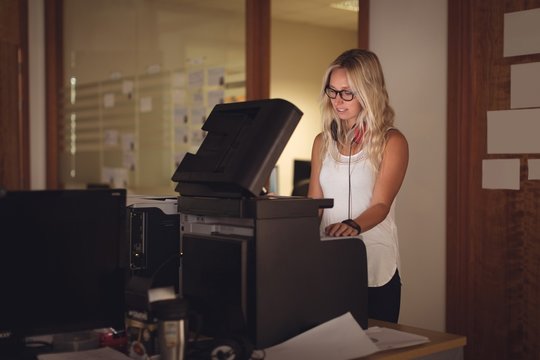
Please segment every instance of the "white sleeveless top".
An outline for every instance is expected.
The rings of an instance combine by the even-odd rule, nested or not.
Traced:
[[[328,152],[324,159],[320,174],[320,181],[324,198],[334,198],[334,207],[324,209],[321,224],[321,234],[324,233],[324,228],[330,224],[340,222],[348,218],[355,218],[369,206],[374,186],[376,175],[370,164],[363,150],[351,156],[349,166],[349,156],[339,154],[340,158],[337,162]],[[373,287],[383,286],[391,279],[399,265],[399,249],[396,225],[394,219],[394,204],[392,204],[389,214],[384,220],[373,228],[362,233],[361,237],[366,245],[368,270],[368,286]],[[349,171],[351,182],[350,200],[351,209],[350,216],[348,211],[349,201]]]

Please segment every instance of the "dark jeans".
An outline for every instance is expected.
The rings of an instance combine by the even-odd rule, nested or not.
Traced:
[[[396,270],[395,274],[389,282],[382,286],[378,287],[368,287],[368,317],[371,319],[375,319],[394,323],[398,322],[400,308],[401,290],[401,280],[398,271]]]

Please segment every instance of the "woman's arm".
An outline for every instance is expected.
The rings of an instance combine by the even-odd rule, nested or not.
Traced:
[[[321,187],[319,178],[322,162],[320,151],[322,144],[322,132],[315,137],[312,148],[311,159],[311,168],[309,185],[307,197],[316,199],[319,198],[323,198],[324,195]],[[323,209],[319,209],[319,216],[322,216]]]
[[[322,144],[322,132],[315,137],[312,148],[311,159],[311,166],[310,179],[308,191],[308,197],[313,198],[322,198],[323,194],[319,178],[321,167],[322,161],[320,151]]]

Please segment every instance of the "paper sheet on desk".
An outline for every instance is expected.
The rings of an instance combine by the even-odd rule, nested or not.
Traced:
[[[300,359],[321,360],[347,360],[369,355],[379,350],[366,334],[349,312],[341,316],[327,322],[275,346],[265,349],[265,360],[296,360]]]
[[[38,355],[38,360],[132,360],[131,358],[124,354],[118,351],[107,347],[97,349],[72,352],[68,352]]]
[[[330,236],[325,233],[324,230],[321,229],[319,233],[320,239],[322,241],[341,240],[347,239],[354,238],[362,239],[362,235],[350,236]]]
[[[387,350],[411,346],[425,343],[430,341],[429,338],[423,336],[400,331],[388,328],[375,326],[369,328],[365,331],[375,344],[379,350]]]

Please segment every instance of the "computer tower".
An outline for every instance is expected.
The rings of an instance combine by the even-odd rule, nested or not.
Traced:
[[[143,277],[151,279],[151,287],[168,287],[173,286],[178,293],[179,285],[180,249],[179,232],[179,217],[176,198],[138,198],[128,200],[132,203],[127,205],[128,217],[128,227],[130,272],[131,276]]]

